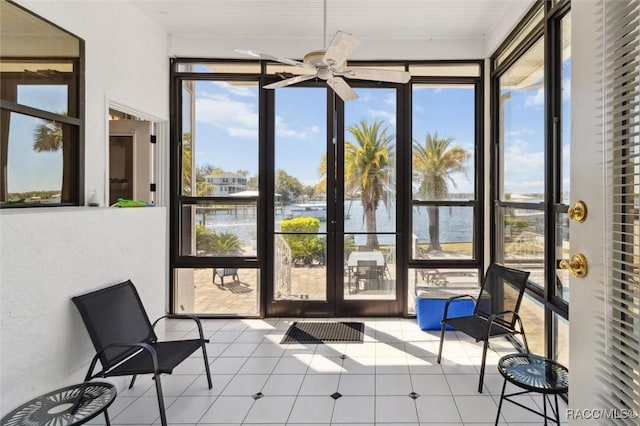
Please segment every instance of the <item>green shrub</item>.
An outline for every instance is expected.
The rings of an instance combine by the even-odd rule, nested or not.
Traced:
[[[219,255],[238,254],[241,252],[242,244],[238,236],[231,232],[218,232],[212,231],[201,225],[197,225],[196,230],[196,248],[197,252],[207,255]]]
[[[324,239],[312,233],[319,233],[320,223],[319,219],[308,217],[300,217],[282,221],[280,227],[280,231],[284,233],[307,233],[309,234],[283,235],[283,237],[291,249],[292,255],[292,260],[294,264],[311,265],[315,263],[324,264],[325,243]]]

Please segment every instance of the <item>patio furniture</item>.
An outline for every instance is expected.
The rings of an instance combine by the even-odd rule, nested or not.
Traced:
[[[508,401],[544,418],[544,424],[547,425],[547,420],[553,420],[560,426],[560,420],[558,406],[558,394],[568,393],[568,372],[567,368],[552,360],[531,354],[516,353],[504,356],[498,361],[498,370],[504,379],[495,425],[498,425],[502,404],[504,400]],[[540,393],[543,397],[543,412],[534,410],[510,398],[529,393]],[[504,395],[507,381],[525,390]],[[551,409],[554,417],[548,416],[547,403]],[[550,400],[550,395],[554,395],[555,407]]]
[[[352,277],[355,282],[355,292],[359,291],[359,280],[363,280],[368,285],[367,278],[363,276],[359,277],[357,276],[358,266],[361,265],[363,272],[365,265],[360,263],[362,261],[369,261],[371,266],[375,263],[376,279],[379,285],[384,278],[385,259],[383,253],[379,251],[356,251],[349,254],[347,259],[348,277],[348,283],[349,293],[352,294]],[[371,275],[369,279],[374,279]]]
[[[115,388],[111,383],[103,382],[86,382],[57,389],[35,398],[23,404],[4,416],[0,422],[1,425],[21,426],[52,425],[78,425],[86,423],[101,413],[105,416],[106,425],[110,426],[110,420],[106,409],[113,403],[117,393]]]
[[[380,290],[380,286],[382,273],[375,260],[358,260],[355,273],[356,289],[359,290],[359,286],[362,281],[363,285],[363,291],[371,288],[373,283],[375,283],[376,288]]]
[[[521,319],[518,313],[530,272],[506,267],[493,262],[489,267],[485,276],[477,299],[469,295],[460,295],[449,298],[445,304],[443,316],[441,323],[441,335],[437,362],[440,363],[442,354],[446,326],[449,325],[458,331],[468,335],[476,340],[484,342],[478,388],[478,392],[482,393],[487,351],[490,338],[501,336],[512,336],[521,334],[526,352],[528,352],[528,346]],[[453,318],[448,317],[449,304],[460,298],[471,298],[476,302],[472,315]]]
[[[212,386],[206,347],[208,340],[204,338],[202,327],[199,319],[189,315],[165,315],[151,323],[133,283],[130,280],[72,298],[81,315],[96,351],[85,378],[86,382],[96,377],[133,376],[129,388],[133,387],[138,374],[153,374],[157,395],[162,426],[166,426],[167,422],[160,378],[161,373],[171,374],[174,368],[180,364],[198,349],[202,349],[204,364],[209,390]],[[159,341],[153,327],[163,318],[180,319],[189,319],[195,322],[199,333],[199,338],[173,341]],[[98,373],[93,373],[99,359],[102,368]]]
[[[239,277],[237,273],[238,269],[239,268],[214,268],[213,270],[212,281],[215,285],[215,280],[216,276],[220,277],[222,287],[223,285],[224,287],[224,277],[227,276],[231,276],[234,280],[239,281]]]

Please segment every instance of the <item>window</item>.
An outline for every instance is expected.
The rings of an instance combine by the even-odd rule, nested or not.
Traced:
[[[314,79],[274,90],[262,87],[286,74],[303,75],[307,70],[267,61],[194,60],[173,58],[171,74],[172,124],[172,154],[171,257],[172,311],[210,315],[311,315],[338,316],[355,313],[394,315],[413,313],[415,289],[407,287],[407,272],[413,284],[438,283],[449,290],[477,288],[481,277],[482,250],[483,176],[483,61],[402,62],[394,61],[375,63],[375,68],[413,71],[414,79],[407,85],[361,81],[348,81],[359,97],[347,103],[336,97],[324,81]],[[447,145],[437,170],[423,157],[443,147]],[[237,272],[220,276],[221,269]]]
[[[534,353],[563,361],[567,361],[568,327],[569,277],[567,271],[557,268],[560,260],[569,258],[570,241],[568,215],[570,190],[569,173],[570,119],[571,97],[570,91],[571,71],[571,15],[569,2],[548,2],[538,1],[492,58],[493,150],[493,196],[492,223],[494,239],[492,252],[494,260],[530,272],[529,285],[521,312],[530,348]]]
[[[482,259],[479,236],[482,211],[481,197],[482,176],[480,140],[482,132],[477,119],[480,110],[478,90],[481,78],[480,68],[471,64],[442,64],[417,67],[421,75],[431,76],[448,69],[450,76],[446,80],[415,77],[412,92],[411,218],[411,237],[408,302],[409,311],[413,312],[415,296],[428,297],[441,297],[475,291],[478,287],[478,273]]]
[[[51,205],[77,205],[81,203],[81,145],[82,123],[80,105],[82,74],[80,69],[82,46],[81,40],[11,3],[3,0],[0,4],[2,56],[0,60],[0,160],[1,164],[0,183],[0,208]]]

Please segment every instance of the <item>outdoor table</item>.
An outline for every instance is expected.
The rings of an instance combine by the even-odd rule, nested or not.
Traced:
[[[1,426],[65,425],[69,426],[83,424],[104,412],[106,424],[110,425],[107,409],[113,402],[117,393],[115,388],[112,384],[105,382],[86,382],[69,386],[55,390],[26,402],[3,417],[0,423]]]
[[[552,420],[560,425],[557,395],[568,392],[568,372],[567,368],[552,360],[537,355],[516,353],[504,356],[498,362],[498,370],[505,380],[503,386],[495,424],[498,425],[499,418],[503,400],[511,402],[544,418],[544,424],[547,425],[547,420]],[[543,394],[543,412],[536,411],[510,398],[511,397],[534,392]],[[505,395],[507,381],[525,390]],[[547,413],[547,400],[555,417],[549,417]],[[555,410],[549,399],[549,395],[554,395],[555,403]]]

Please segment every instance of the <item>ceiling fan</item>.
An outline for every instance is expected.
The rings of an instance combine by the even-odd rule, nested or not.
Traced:
[[[338,96],[345,101],[353,100],[358,97],[355,92],[343,78],[401,83],[407,83],[410,78],[410,73],[406,71],[355,67],[350,69],[347,65],[347,59],[355,50],[359,44],[359,40],[349,33],[338,31],[329,45],[326,49],[311,51],[304,56],[302,62],[286,58],[282,58],[267,54],[243,49],[234,49],[238,53],[246,54],[256,58],[274,61],[314,71],[314,73],[295,76],[273,83],[264,86],[264,88],[271,89],[287,86],[315,78],[325,80]]]

